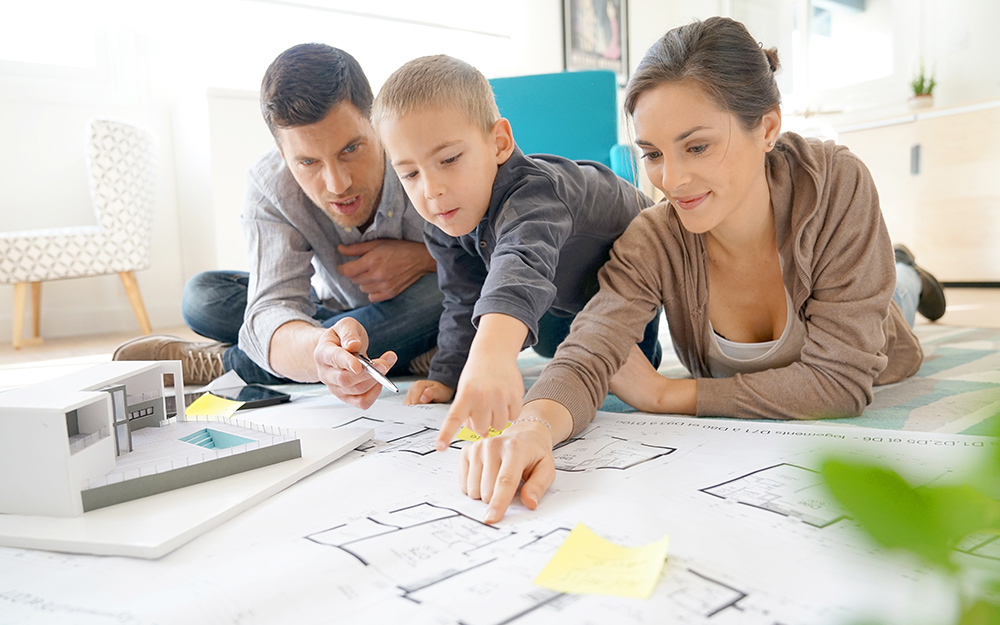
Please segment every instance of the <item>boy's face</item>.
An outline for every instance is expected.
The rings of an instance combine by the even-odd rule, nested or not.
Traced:
[[[509,123],[504,119],[499,120],[487,135],[469,119],[466,114],[453,107],[437,109],[428,107],[382,122],[379,131],[392,165],[413,205],[423,218],[451,236],[462,236],[474,230],[488,209],[498,167],[509,158],[514,146]]]
[[[291,173],[308,197],[342,228],[363,227],[372,222],[380,199],[385,168],[383,150],[368,119],[348,100],[334,106],[323,120],[310,125],[279,129],[277,133],[279,149]]]

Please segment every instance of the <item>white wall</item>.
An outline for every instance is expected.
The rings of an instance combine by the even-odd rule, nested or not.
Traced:
[[[166,294],[178,292],[183,284],[177,261],[177,230],[169,105],[151,89],[144,46],[134,30],[127,27],[130,17],[125,11],[108,16],[106,31],[100,35],[98,55],[101,65],[95,69],[64,70],[55,67],[10,63],[0,63],[0,146],[0,227],[7,230],[97,223],[89,198],[84,159],[85,127],[92,117],[114,117],[140,124],[158,135],[161,150],[155,211],[156,234],[151,244],[152,269],[138,275],[153,323],[176,318],[174,302]],[[42,289],[42,331],[47,337],[134,329],[138,334],[138,325],[117,275],[45,283]],[[0,341],[9,341],[13,289],[4,287],[0,289]],[[23,22],[7,22],[8,27],[27,28]],[[51,21],[76,17],[52,15]]]
[[[1000,98],[1000,38],[997,34],[997,27],[1000,23],[1000,3],[995,0],[924,0],[925,8],[921,31],[920,53],[936,68],[939,85],[935,92],[936,104],[950,105],[986,99]]]
[[[93,116],[112,116],[146,126],[159,137],[161,147],[151,269],[136,274],[154,329],[181,324],[179,300],[184,281],[201,270],[243,267],[243,239],[237,223],[245,169],[269,144],[270,139],[257,110],[255,95],[265,68],[279,52],[299,42],[320,41],[346,49],[358,58],[376,90],[394,69],[412,57],[445,52],[466,59],[490,77],[561,71],[562,67],[561,0],[508,0],[502,3],[438,0],[419,3],[383,0],[365,4],[341,0],[304,0],[294,3],[241,0],[192,0],[133,2],[126,0],[79,0],[41,12],[18,8],[30,3],[4,1],[0,37],[10,28],[36,29],[42,43],[49,32],[98,22],[97,69],[86,70],[0,61],[0,134],[0,227],[3,231],[96,223],[89,200],[84,161],[84,127]],[[44,283],[42,291],[42,335],[48,337],[73,336],[139,329],[117,275]],[[0,287],[0,344],[10,341],[12,288]]]

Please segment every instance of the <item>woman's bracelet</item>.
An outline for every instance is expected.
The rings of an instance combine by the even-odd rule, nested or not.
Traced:
[[[538,422],[545,425],[549,430],[554,444],[555,440],[554,433],[551,426],[547,421],[536,416],[525,416],[523,417],[519,417],[511,423],[511,426],[519,422]]]

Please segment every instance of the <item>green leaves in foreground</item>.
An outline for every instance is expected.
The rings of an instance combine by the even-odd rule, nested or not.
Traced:
[[[828,488],[844,509],[875,541],[886,548],[906,550],[947,571],[954,581],[962,606],[957,625],[1000,625],[1000,569],[995,567],[988,571],[970,563],[970,559],[954,559],[956,546],[972,534],[1000,534],[1000,467],[1000,420],[994,418],[998,426],[989,445],[993,450],[983,464],[962,477],[963,485],[911,487],[896,471],[873,463],[832,459],[823,462],[821,473]]]
[[[950,572],[958,570],[951,555],[957,543],[973,532],[1000,534],[1000,503],[967,486],[957,486],[913,488],[892,470],[873,464],[828,460],[822,465],[821,472],[830,490],[849,515],[880,544],[888,548],[905,549]]]
[[[1000,621],[1000,584],[994,584],[991,590],[991,599],[981,598],[974,599],[970,606],[964,609],[958,625],[997,625]]]

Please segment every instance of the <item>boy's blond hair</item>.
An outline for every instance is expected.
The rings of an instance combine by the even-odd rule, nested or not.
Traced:
[[[372,108],[372,124],[377,129],[386,120],[401,117],[413,111],[429,107],[438,108],[453,106],[466,113],[470,121],[488,135],[500,116],[491,86],[482,73],[468,63],[446,55],[436,55],[417,58],[403,65],[389,77],[378,93]]]

